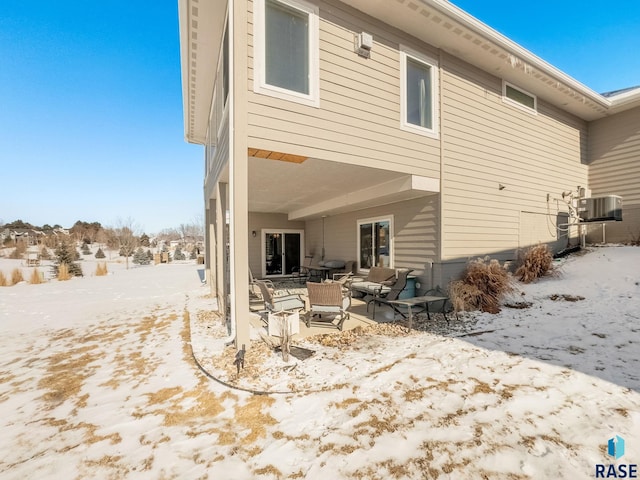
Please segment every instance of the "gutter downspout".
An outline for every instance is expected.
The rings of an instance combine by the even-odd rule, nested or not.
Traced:
[[[235,163],[234,159],[235,151],[235,89],[234,74],[235,60],[233,55],[235,42],[234,33],[234,4],[233,0],[227,0],[227,19],[229,59],[228,64],[229,85],[228,100],[228,119],[229,131],[228,146],[229,190],[228,194],[229,202],[228,206],[230,213],[229,236],[229,257],[228,261],[229,269],[229,293],[227,296],[227,306],[229,306],[231,330],[230,335],[224,339],[224,346],[234,341],[236,337],[236,313],[233,307],[235,300],[235,289],[231,287],[235,285],[235,269],[232,264],[232,260],[235,254],[234,242],[235,236],[232,222],[235,208],[233,203],[235,186],[233,181],[234,177]],[[224,314],[226,318],[227,313],[225,310]]]
[[[444,139],[443,90],[443,85],[444,81],[443,74],[444,70],[442,65],[443,63],[443,54],[442,49],[438,49],[438,61],[439,79],[438,86],[439,120],[439,139],[440,171],[439,180],[440,184],[439,189],[439,198],[438,207],[439,211],[438,220],[438,240],[437,257],[436,262],[432,262],[431,273],[431,288],[435,288],[435,281],[434,264],[440,265],[440,281],[442,278],[443,238],[443,230],[444,194]]]

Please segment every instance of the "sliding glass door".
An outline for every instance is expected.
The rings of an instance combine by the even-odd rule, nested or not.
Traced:
[[[271,277],[291,275],[293,271],[298,269],[302,263],[303,241],[303,230],[274,230],[266,229],[262,231],[263,246],[262,250],[263,266],[262,277]]]

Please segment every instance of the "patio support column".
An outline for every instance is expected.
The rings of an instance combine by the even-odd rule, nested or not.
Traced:
[[[249,300],[248,277],[248,228],[248,133],[247,129],[248,117],[247,83],[246,78],[248,66],[248,48],[247,44],[248,28],[248,0],[230,0],[229,18],[230,60],[230,97],[231,107],[229,111],[230,133],[230,162],[229,166],[230,196],[230,238],[231,320],[236,326],[236,348],[250,347]]]
[[[210,199],[205,210],[205,279],[209,288],[211,293],[215,295],[217,291],[216,283],[217,281],[216,271],[218,260],[216,256],[216,244],[217,246],[215,225],[216,219],[216,202],[214,199]]]
[[[221,313],[226,315],[228,303],[226,298],[229,291],[227,286],[229,281],[228,276],[228,259],[226,253],[226,246],[228,242],[228,238],[226,225],[227,197],[227,183],[217,182],[216,187],[215,216],[215,255],[216,259],[215,266],[215,295],[218,301],[219,309]]]

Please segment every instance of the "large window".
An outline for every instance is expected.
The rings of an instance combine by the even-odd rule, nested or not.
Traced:
[[[316,106],[319,104],[318,79],[318,7],[303,0],[256,0],[254,18],[254,92]]]
[[[384,218],[360,220],[357,223],[358,233],[358,269],[367,270],[374,266],[393,267],[392,246],[392,236],[393,226],[392,217]]]
[[[506,82],[503,82],[503,98],[505,102],[525,109],[533,113],[537,111],[537,99],[535,95],[533,95]]]
[[[438,74],[436,61],[424,55],[403,48],[401,52],[401,125],[403,129],[429,136],[438,136],[437,91]]]

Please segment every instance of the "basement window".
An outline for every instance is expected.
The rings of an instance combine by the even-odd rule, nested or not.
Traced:
[[[503,100],[508,103],[518,107],[523,107],[530,111],[537,112],[537,97],[503,80]]]

